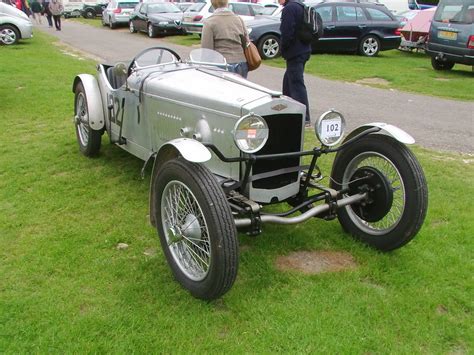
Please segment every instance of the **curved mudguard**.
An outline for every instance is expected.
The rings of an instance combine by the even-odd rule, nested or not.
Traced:
[[[375,122],[373,123],[365,124],[356,128],[348,134],[343,143],[351,138],[364,131],[373,127],[379,127],[381,130],[375,134],[384,134],[392,137],[398,141],[404,144],[415,144],[415,139],[410,135],[401,129],[393,125],[380,122]]]
[[[79,82],[82,82],[86,95],[86,99],[88,108],[89,118],[89,124],[92,129],[97,130],[101,130],[104,126],[105,122],[104,118],[103,107],[102,99],[98,83],[96,79],[93,75],[87,74],[81,74],[76,76],[73,83],[72,91],[75,92],[76,87]]]
[[[208,148],[206,147],[200,142],[196,140],[188,138],[178,138],[163,144],[155,155],[155,158],[151,176],[149,201],[150,209],[150,223],[156,227],[155,214],[157,206],[155,206],[156,201],[153,197],[155,193],[154,189],[155,183],[155,179],[161,166],[168,160],[176,158],[181,155],[185,159],[191,162],[198,163],[203,163],[211,159],[212,155]]]

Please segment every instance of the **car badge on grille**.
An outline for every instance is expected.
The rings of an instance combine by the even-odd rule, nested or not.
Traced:
[[[278,111],[279,111],[283,110],[287,108],[287,105],[282,104],[278,104],[270,108],[273,110]]]
[[[176,26],[180,26],[181,25],[181,21],[179,20],[174,20],[174,24],[175,22]]]

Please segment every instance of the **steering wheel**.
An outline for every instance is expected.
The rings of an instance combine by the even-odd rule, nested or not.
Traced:
[[[160,64],[161,61],[165,52],[167,52],[171,53],[176,60],[177,62],[181,61],[181,57],[175,51],[165,47],[151,47],[142,51],[135,56],[132,60],[128,68],[127,72],[128,76],[130,76],[134,68],[136,68],[136,61],[147,53],[149,52],[159,50],[158,54],[159,53],[156,57],[156,63],[154,64]]]

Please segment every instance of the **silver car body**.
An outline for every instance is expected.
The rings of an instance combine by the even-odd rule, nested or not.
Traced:
[[[33,27],[32,23],[26,14],[14,7],[1,2],[0,3],[0,43],[8,45],[16,43],[21,39],[28,39],[33,37]]]
[[[134,71],[120,87],[114,88],[107,77],[114,68],[98,65],[98,87],[100,91],[102,115],[112,141],[118,141],[121,128],[119,124],[123,118],[121,135],[125,138],[127,143],[119,146],[144,161],[171,141],[179,139],[183,148],[193,139],[205,143],[212,143],[226,156],[239,156],[240,152],[231,138],[236,122],[242,117],[252,112],[265,118],[270,125],[277,121],[283,121],[301,128],[305,112],[305,107],[292,99],[248,81],[237,75],[218,68],[192,64],[184,62],[149,66]],[[251,186],[248,192],[251,199],[260,202],[269,202],[275,198],[281,201],[297,193],[299,185],[299,177],[297,176],[290,184],[273,189],[261,189]],[[218,159],[211,159],[204,164],[217,176],[238,181],[241,177],[242,171],[239,163],[226,163]],[[300,128],[299,135],[292,142],[297,150],[302,150],[303,134]],[[99,119],[92,128],[100,130],[101,126]],[[115,118],[108,108],[112,103],[114,107]],[[289,151],[288,147],[281,145],[281,152]],[[97,109],[98,105],[91,102],[90,107]],[[293,162],[298,166],[299,158]],[[183,82],[187,85],[175,85]],[[88,96],[97,98],[97,94]]]

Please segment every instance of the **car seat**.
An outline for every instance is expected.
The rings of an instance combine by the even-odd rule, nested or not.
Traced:
[[[118,63],[113,66],[110,67],[106,70],[106,74],[109,82],[112,87],[112,88],[117,89],[124,85],[126,83],[127,77],[127,69],[125,64],[123,63]]]

